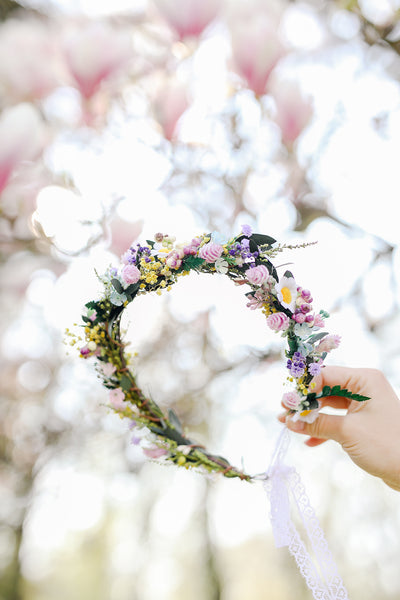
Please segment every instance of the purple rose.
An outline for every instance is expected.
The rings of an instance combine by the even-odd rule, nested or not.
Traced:
[[[214,243],[210,242],[201,247],[199,251],[199,256],[204,259],[208,263],[213,263],[222,255],[223,251],[223,247],[219,244]]]
[[[135,283],[139,281],[141,275],[140,271],[136,266],[131,264],[128,264],[123,268],[122,273],[122,277],[126,284],[131,284]]]
[[[285,313],[281,312],[270,314],[267,319],[267,324],[272,330],[277,331],[284,331],[289,327],[290,321],[289,317]]]
[[[263,265],[258,265],[247,270],[245,274],[247,279],[249,283],[255,285],[260,286],[267,280],[269,276],[269,272],[267,268]]]

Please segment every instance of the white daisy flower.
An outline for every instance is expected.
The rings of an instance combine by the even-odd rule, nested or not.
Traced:
[[[295,311],[297,294],[297,285],[295,280],[293,277],[289,277],[283,276],[280,280],[275,286],[277,297],[283,307],[287,308],[293,312]]]
[[[228,272],[229,265],[228,262],[221,257],[214,262],[216,271],[220,273],[225,274]]]

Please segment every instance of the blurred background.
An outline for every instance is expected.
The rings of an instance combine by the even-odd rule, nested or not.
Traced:
[[[92,369],[65,340],[64,331],[78,321],[83,304],[100,293],[94,269],[103,272],[136,239],[151,239],[158,230],[184,241],[213,229],[231,237],[244,223],[285,243],[319,242],[278,258],[276,264],[289,262],[299,284],[312,290],[314,306],[331,312],[327,330],[342,336],[342,346],[329,357],[331,364],[381,368],[400,393],[399,239],[400,63],[400,0],[112,0],[0,0],[0,353],[0,600],[306,600],[311,596],[286,549],[275,549],[268,517],[268,503],[261,485],[213,478],[145,461],[125,424],[105,408],[106,394]],[[285,375],[282,341],[266,328],[264,316],[246,309],[244,293],[222,277],[190,276],[164,296],[137,300],[126,315],[127,337],[137,354],[139,382],[163,407],[172,405],[194,438],[253,474],[266,470],[280,428],[277,420]],[[289,460],[300,471],[352,600],[400,598],[400,495],[356,468],[338,446],[330,442],[311,451],[294,433]]]

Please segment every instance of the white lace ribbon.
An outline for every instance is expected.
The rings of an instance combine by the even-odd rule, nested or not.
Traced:
[[[348,600],[348,594],[340,577],[337,568],[314,510],[311,505],[300,477],[294,467],[290,467],[284,464],[284,459],[290,442],[289,431],[285,426],[278,439],[270,466],[266,474],[264,486],[269,497],[271,510],[270,515],[275,542],[277,547],[288,546],[290,552],[295,559],[299,569],[313,595],[316,600]],[[291,500],[297,509],[299,515],[307,537],[307,542],[310,550],[306,547],[291,518]]]

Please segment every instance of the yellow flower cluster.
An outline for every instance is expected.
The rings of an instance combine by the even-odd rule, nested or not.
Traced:
[[[88,342],[93,342],[97,345],[102,345],[104,341],[105,337],[105,331],[101,328],[102,327],[98,324],[92,327],[88,326],[85,326],[84,330],[86,339]]]
[[[155,257],[150,257],[150,261],[148,263],[143,257],[140,261],[140,269],[142,274],[141,278],[144,283],[139,286],[143,289],[145,286],[145,284],[154,285],[158,283],[160,276],[163,276],[167,278],[171,277],[171,272],[169,268],[165,263],[165,259],[159,260],[155,259]],[[159,284],[164,288],[166,284],[164,281]]]

